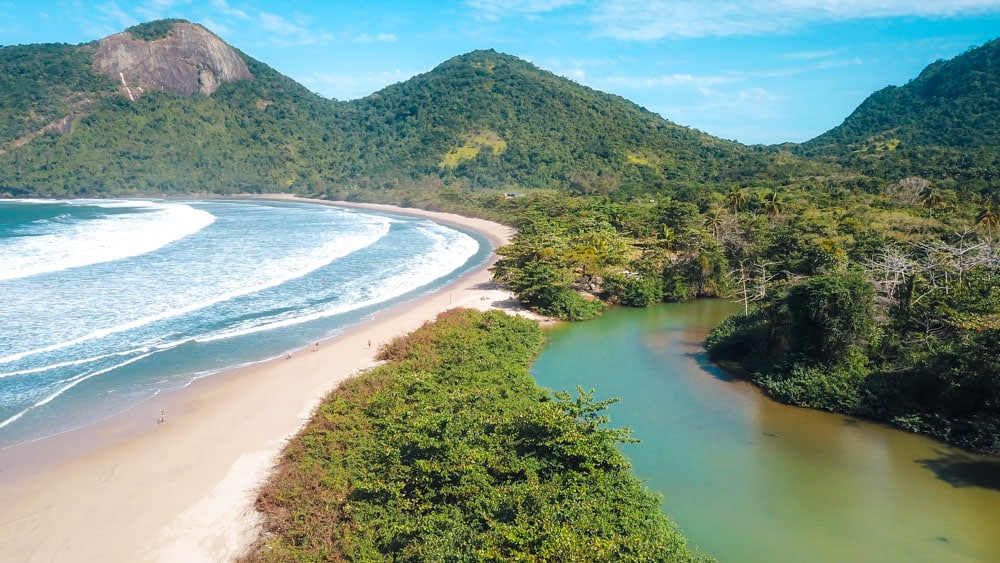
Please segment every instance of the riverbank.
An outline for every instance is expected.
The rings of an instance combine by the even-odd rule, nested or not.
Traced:
[[[0,450],[0,560],[35,561],[95,560],[114,561],[219,561],[233,558],[254,536],[256,523],[252,507],[255,491],[288,438],[298,430],[324,395],[343,380],[372,365],[379,344],[412,331],[452,307],[518,309],[517,303],[490,281],[491,261],[435,293],[381,312],[368,321],[335,338],[315,344],[310,343],[286,357],[199,380],[183,390],[164,395],[97,424],[33,443]],[[280,198],[424,217],[482,233],[495,245],[506,244],[514,230],[492,222],[453,215],[387,206],[308,200],[286,196]],[[158,423],[159,412],[165,412],[165,421]]]

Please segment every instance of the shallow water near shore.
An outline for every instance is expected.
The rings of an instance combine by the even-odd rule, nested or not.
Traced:
[[[490,246],[484,237],[423,219],[308,203],[260,200],[142,200],[0,200],[0,372],[0,448],[83,426],[219,371],[296,352],[323,338],[334,336],[382,309],[441,287],[489,259]]]
[[[623,401],[610,407],[611,426],[630,426],[641,444],[621,446],[648,487],[664,495],[663,507],[698,548],[724,562],[779,561],[1000,561],[1000,459],[971,454],[930,439],[852,417],[792,407],[769,400],[750,384],[733,378],[708,362],[701,342],[709,329],[740,307],[718,300],[664,305],[646,309],[614,309],[598,320],[563,325],[549,331],[549,343],[531,370],[539,384],[555,390],[596,389],[596,399],[620,397]]]

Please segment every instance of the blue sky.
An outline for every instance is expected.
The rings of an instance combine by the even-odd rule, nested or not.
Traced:
[[[839,124],[872,92],[888,85],[903,85],[934,60],[951,58],[1000,35],[1000,0],[470,0],[449,2],[371,1],[148,0],[132,2],[58,0],[0,1],[0,45],[52,42],[83,43],[109,35],[136,23],[172,16],[203,24],[232,45],[326,97],[351,100],[429,70],[450,57],[474,50],[491,48],[532,61],[540,67],[599,90],[618,94],[681,125],[749,144],[805,141]]]

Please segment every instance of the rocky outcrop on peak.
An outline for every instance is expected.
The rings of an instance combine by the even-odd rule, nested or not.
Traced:
[[[136,39],[127,31],[109,36],[99,41],[93,57],[93,67],[100,73],[110,77],[120,84],[119,91],[133,100],[152,89],[188,95],[196,93],[210,95],[223,83],[253,78],[243,58],[224,42],[201,25],[177,22],[165,37],[151,41]]]

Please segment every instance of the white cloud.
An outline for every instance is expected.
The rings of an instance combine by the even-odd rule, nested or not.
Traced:
[[[308,34],[308,29],[288,21],[282,16],[265,12],[259,13],[259,20],[262,27],[266,30],[286,35],[303,34]]]
[[[697,76],[689,74],[671,74],[665,75],[640,77],[614,76],[610,77],[606,80],[609,84],[631,88],[687,87],[704,92],[708,92],[718,85],[743,81],[744,77],[733,75]]]
[[[537,14],[554,11],[558,9],[583,3],[583,0],[466,0],[465,4],[478,11],[480,17],[491,20],[495,20],[501,17],[513,14]]]
[[[353,41],[357,43],[389,42],[393,42],[396,41],[396,35],[389,33],[380,33],[374,36],[367,34],[361,34],[354,37]]]
[[[226,35],[232,33],[232,29],[230,27],[216,21],[209,17],[206,17],[197,22],[204,26],[204,27],[217,35]]]
[[[601,87],[610,86],[614,89],[620,88],[635,89],[670,88],[683,88],[695,90],[704,95],[716,95],[720,86],[727,84],[739,84],[761,79],[779,78],[838,67],[862,64],[863,62],[859,57],[849,59],[832,59],[816,61],[814,64],[752,71],[728,72],[714,75],[697,75],[683,73],[643,76],[614,75],[603,79]],[[762,90],[759,88],[750,88],[747,92]]]
[[[111,22],[111,24],[122,28],[130,26],[136,23],[136,19],[124,11],[115,3],[111,2],[94,6],[103,20]]]
[[[830,57],[836,54],[836,50],[825,50],[821,51],[810,51],[792,52],[781,55],[781,59],[792,60],[810,60]]]
[[[688,38],[718,36],[753,35],[784,32],[814,23],[888,17],[951,17],[965,15],[1000,12],[1000,0],[751,0],[747,1],[727,0],[611,0],[597,7],[590,19],[597,27],[599,35],[625,40],[647,41],[665,38]]]
[[[250,17],[245,11],[229,6],[226,0],[211,0],[210,4],[212,8],[224,15],[245,20],[250,19]]]
[[[736,96],[739,100],[747,102],[764,103],[773,103],[778,101],[779,97],[763,88],[756,87],[737,92]]]
[[[137,6],[133,9],[142,21],[149,21],[166,18],[171,16],[176,3],[175,0],[149,0],[144,6]]]
[[[257,16],[260,27],[265,31],[276,34],[266,39],[271,45],[279,47],[286,47],[302,45],[309,45],[329,39],[329,34],[315,33],[300,22],[293,22],[279,15],[261,11]]]
[[[350,100],[367,96],[389,85],[407,80],[419,72],[404,72],[397,69],[393,71],[375,72],[367,72],[356,74],[339,74],[315,73],[305,77],[296,79],[312,90],[324,96],[335,98],[339,100]]]

